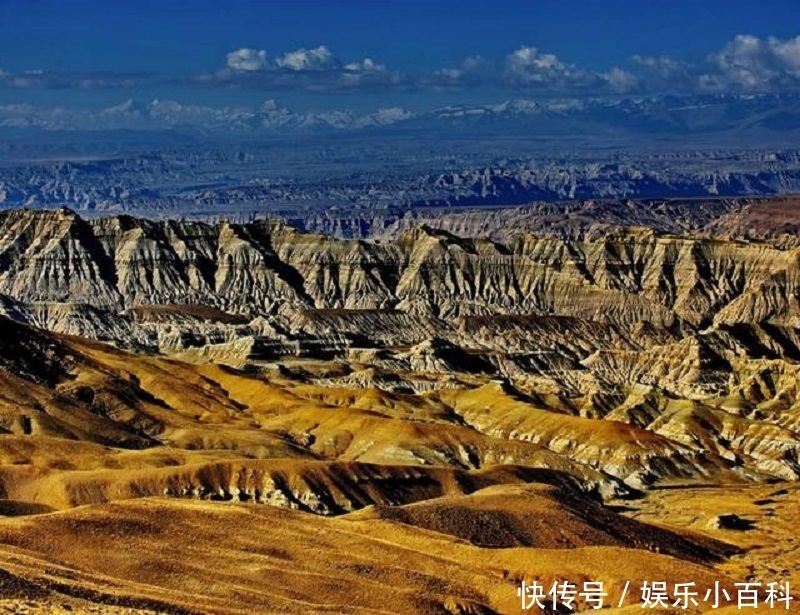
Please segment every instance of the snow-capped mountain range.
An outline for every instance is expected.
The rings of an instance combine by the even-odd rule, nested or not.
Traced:
[[[317,112],[296,112],[278,105],[274,100],[267,100],[257,108],[235,107],[214,107],[183,104],[177,101],[157,99],[147,102],[130,99],[120,104],[96,112],[67,110],[62,108],[44,109],[28,105],[12,105],[0,106],[0,127],[15,128],[38,128],[48,130],[120,130],[179,129],[213,131],[269,132],[282,133],[359,129],[375,126],[385,126],[410,119],[415,115],[400,107],[382,108],[370,114],[359,114],[346,110],[337,110]]]
[[[757,130],[782,132],[800,130],[800,95],[778,95],[746,96],[723,95],[680,97],[668,96],[642,99],[604,100],[512,100],[488,105],[453,105],[420,114],[400,107],[381,108],[372,113],[360,114],[347,110],[293,111],[269,99],[256,108],[238,107],[211,107],[158,99],[147,102],[132,100],[98,111],[74,110],[62,108],[46,109],[25,104],[0,106],[0,129],[35,128],[52,131],[75,130],[172,130],[192,132],[250,135],[286,134],[308,134],[363,130],[399,131],[430,130],[541,135],[668,134],[673,136],[686,134]]]

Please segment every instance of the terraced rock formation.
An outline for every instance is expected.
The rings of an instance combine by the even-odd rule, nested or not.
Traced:
[[[744,478],[800,476],[800,413],[795,401],[800,307],[800,252],[763,243],[671,236],[644,229],[619,230],[597,239],[562,239],[523,234],[506,243],[461,237],[427,227],[412,229],[391,242],[341,240],[303,234],[276,222],[209,225],[179,221],[155,222],[125,217],[86,221],[66,209],[58,212],[15,211],[0,217],[0,290],[4,312],[11,318],[58,332],[112,342],[119,346],[175,356],[191,362],[213,362],[259,369],[277,359],[282,376],[318,386],[426,396],[461,425],[497,439],[530,441],[640,488],[661,480],[732,471]],[[291,364],[292,357],[330,361],[320,374]],[[304,431],[292,422],[275,427],[285,432]],[[617,431],[636,446],[618,448]],[[410,460],[431,459],[419,451],[408,454]],[[616,431],[612,442],[601,439],[607,428]]]
[[[637,229],[618,229],[596,238],[563,238],[522,234],[505,242],[465,238],[428,227],[413,228],[391,241],[340,240],[304,234],[276,222],[212,225],[117,218],[87,221],[67,210],[56,212],[17,211],[0,215],[0,568],[9,574],[0,608],[46,610],[58,601],[79,612],[244,612],[241,601],[263,612],[376,612],[390,588],[396,597],[391,612],[506,613],[517,608],[515,589],[521,579],[603,580],[618,600],[626,580],[656,577],[731,587],[747,556],[714,518],[736,512],[751,493],[800,479],[800,251],[768,241],[716,240]],[[661,505],[669,496],[710,486],[738,495],[730,509],[686,519]],[[100,567],[91,555],[117,536],[136,556],[110,555]],[[208,585],[202,609],[190,590]],[[750,565],[765,571],[761,554]]]

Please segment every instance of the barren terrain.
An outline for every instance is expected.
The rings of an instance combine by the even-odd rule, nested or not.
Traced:
[[[151,222],[128,217],[86,221],[70,211],[3,213],[0,226],[0,613],[520,613],[519,583],[604,582],[610,612],[641,612],[638,588],[645,581],[694,582],[701,597],[716,584],[732,592],[740,582],[787,582],[800,589],[800,548],[794,527],[800,500],[800,253],[793,243],[794,201],[754,202],[699,229],[605,228],[600,232],[525,229],[503,236],[469,238],[430,225],[412,226],[380,241],[346,240],[303,234],[280,223]],[[712,611],[704,601],[693,612]]]

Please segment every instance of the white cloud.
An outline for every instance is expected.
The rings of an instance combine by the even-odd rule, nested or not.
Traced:
[[[386,72],[387,68],[386,65],[378,63],[369,58],[365,58],[359,62],[354,62],[343,65],[344,70],[352,72],[364,72],[368,73],[373,72]]]
[[[195,83],[209,85],[219,84],[239,86],[256,89],[263,88],[298,89],[312,91],[352,90],[362,88],[403,87],[409,83],[405,75],[391,70],[385,65],[369,57],[345,63],[339,60],[328,47],[321,45],[314,48],[301,48],[268,58],[266,52],[245,48],[227,54],[227,67],[212,73],[197,75],[190,79]]]
[[[790,73],[793,77],[800,77],[800,35],[783,42],[773,38],[770,39],[774,53],[781,62],[785,70]]]
[[[614,67],[607,72],[600,75],[600,76],[614,92],[623,93],[631,91],[637,88],[640,82],[639,78],[633,74],[618,67]]]
[[[768,89],[775,86],[791,84],[800,85],[800,36],[786,40],[771,37],[764,39],[750,35],[738,35],[718,52],[709,57],[712,70],[700,76],[701,85],[717,88],[738,87],[747,90],[757,90]]]
[[[549,53],[541,53],[537,48],[530,46],[523,46],[507,56],[505,60],[505,80],[513,85],[538,87],[544,89],[567,90],[588,85],[593,82],[597,83],[601,80],[593,72],[563,61],[553,54]]]
[[[288,52],[276,58],[276,64],[281,68],[296,71],[312,71],[327,70],[339,68],[340,63],[326,46],[322,45],[313,49],[306,49],[302,48],[294,51]]]
[[[458,67],[447,67],[435,70],[429,76],[425,76],[421,79],[422,83],[436,88],[441,87],[459,87],[469,85],[477,85],[497,76],[497,65],[481,56],[467,56]]]
[[[447,81],[458,82],[466,76],[467,72],[462,68],[444,68],[435,71],[435,75]]]
[[[691,68],[686,63],[666,55],[656,56],[648,56],[634,55],[631,59],[641,71],[656,78],[665,79],[683,78]]]
[[[227,67],[233,70],[249,72],[263,70],[267,67],[267,56],[265,51],[246,48],[241,48],[227,54]]]
[[[570,67],[553,54],[542,54],[535,47],[523,46],[507,56],[506,61],[507,70],[512,77],[523,82],[542,82],[550,80],[554,77],[570,71]]]
[[[173,84],[177,83],[270,90],[343,91],[394,89],[399,91],[464,89],[491,86],[511,92],[547,96],[596,96],[630,94],[749,92],[800,92],[800,36],[784,39],[740,34],[701,61],[689,62],[667,56],[633,56],[629,65],[596,70],[573,64],[533,46],[522,46],[503,57],[488,59],[478,56],[467,57],[461,63],[417,73],[396,71],[369,57],[341,60],[324,44],[268,56],[266,50],[244,47],[227,53],[224,67],[210,73],[179,78],[155,74],[100,73],[40,70],[9,72],[0,69],[0,88],[41,89],[133,89],[140,85]]]

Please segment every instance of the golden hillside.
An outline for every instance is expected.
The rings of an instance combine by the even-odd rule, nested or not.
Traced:
[[[623,591],[647,581],[695,582],[701,594],[718,582],[731,591],[743,580],[800,582],[794,529],[800,461],[798,254],[766,243],[663,236],[646,230],[618,230],[599,239],[564,240],[523,235],[506,243],[467,239],[425,227],[408,231],[392,242],[343,241],[298,233],[277,223],[207,225],[122,218],[87,221],[64,212],[10,212],[0,216],[0,502],[0,613],[517,613],[519,583],[604,582],[610,612],[640,612],[639,595]]]

